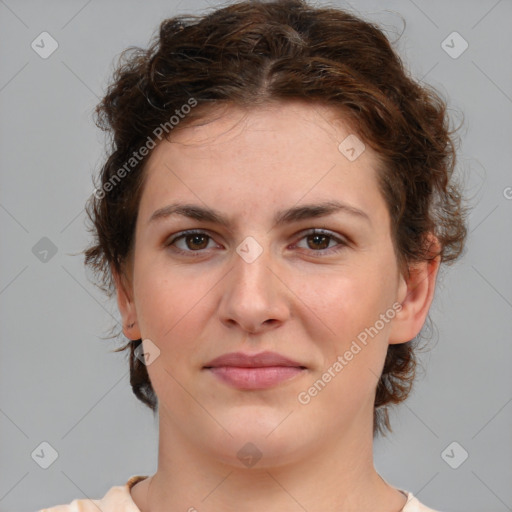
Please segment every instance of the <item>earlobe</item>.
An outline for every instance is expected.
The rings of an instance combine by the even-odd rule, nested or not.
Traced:
[[[398,300],[402,305],[401,309],[396,315],[391,326],[389,340],[389,344],[396,344],[408,342],[417,336],[424,324],[434,297],[436,279],[440,263],[439,251],[433,259],[414,264],[409,267],[409,276],[400,276],[400,282],[398,288]],[[434,246],[437,250],[438,245]]]
[[[116,292],[118,308],[121,315],[124,335],[129,339],[134,340],[141,339],[140,329],[137,320],[137,316],[133,299],[133,291],[131,286],[124,274],[120,275],[117,271],[113,270],[112,273],[116,288]]]

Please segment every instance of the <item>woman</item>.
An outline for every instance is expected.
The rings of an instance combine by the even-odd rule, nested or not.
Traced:
[[[159,455],[157,472],[151,476],[134,476],[123,486],[112,487],[101,500],[80,500],[45,510],[56,512],[83,510],[150,512],[175,510],[316,511],[429,512],[412,493],[389,485],[373,468],[372,438],[391,429],[385,406],[405,400],[411,389],[415,368],[414,341],[428,317],[440,264],[456,260],[463,248],[466,230],[460,190],[453,178],[454,148],[442,99],[410,78],[380,29],[339,9],[315,8],[299,0],[240,2],[202,17],[178,17],[164,21],[151,48],[126,54],[98,111],[100,127],[113,133],[112,148],[101,174],[101,182],[87,206],[96,242],[85,251],[86,261],[100,276],[105,292],[116,295],[130,354],[131,385],[136,396],[159,415]]]

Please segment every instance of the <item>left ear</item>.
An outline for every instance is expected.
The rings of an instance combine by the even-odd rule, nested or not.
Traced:
[[[392,322],[389,339],[389,344],[396,344],[408,342],[417,336],[423,326],[434,297],[436,279],[440,264],[440,252],[441,248],[438,239],[433,235],[429,235],[428,239],[430,244],[429,253],[431,259],[409,265],[409,276],[400,275],[397,300],[402,305]]]

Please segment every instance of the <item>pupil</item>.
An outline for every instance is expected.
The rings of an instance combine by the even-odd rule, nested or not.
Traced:
[[[188,238],[192,239],[192,245],[204,245],[204,243],[202,244],[200,243],[196,244],[196,241],[199,239],[203,239],[203,240],[207,237],[204,235],[192,235]],[[205,248],[203,247],[198,247],[201,248]]]
[[[316,235],[312,235],[313,241],[314,239],[313,244],[317,245],[318,244],[322,245],[323,246],[319,248],[323,249],[325,248],[329,245],[327,244],[329,243],[325,244],[325,240],[329,238],[327,235],[319,234]],[[323,239],[324,241],[324,243],[319,242],[318,239]]]

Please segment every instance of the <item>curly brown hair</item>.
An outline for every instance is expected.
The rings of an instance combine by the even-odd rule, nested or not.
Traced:
[[[101,170],[101,184],[87,202],[86,208],[95,242],[84,251],[86,263],[99,278],[97,285],[111,298],[115,291],[112,268],[121,276],[128,257],[133,249],[135,224],[144,183],[144,166],[151,153],[147,148],[157,135],[169,139],[173,132],[207,117],[213,106],[233,105],[251,108],[273,101],[300,100],[329,106],[356,130],[357,135],[380,155],[384,165],[379,174],[379,186],[390,212],[392,237],[399,269],[406,274],[409,264],[432,258],[428,250],[427,235],[434,234],[439,241],[441,262],[452,262],[462,253],[467,232],[461,187],[455,180],[455,130],[451,130],[446,105],[435,90],[411,78],[385,35],[377,26],[340,9],[312,7],[302,0],[241,1],[202,16],[181,15],[163,21],[147,49],[129,47],[121,53],[106,94],[96,109],[96,125],[111,135],[109,155]],[[386,404],[402,402],[409,395],[416,372],[418,336],[406,343],[389,345],[382,374],[376,388],[373,434],[391,432]],[[130,341],[116,351],[129,349],[130,381],[134,394],[156,413],[157,399],[144,364],[136,356],[141,339]]]

